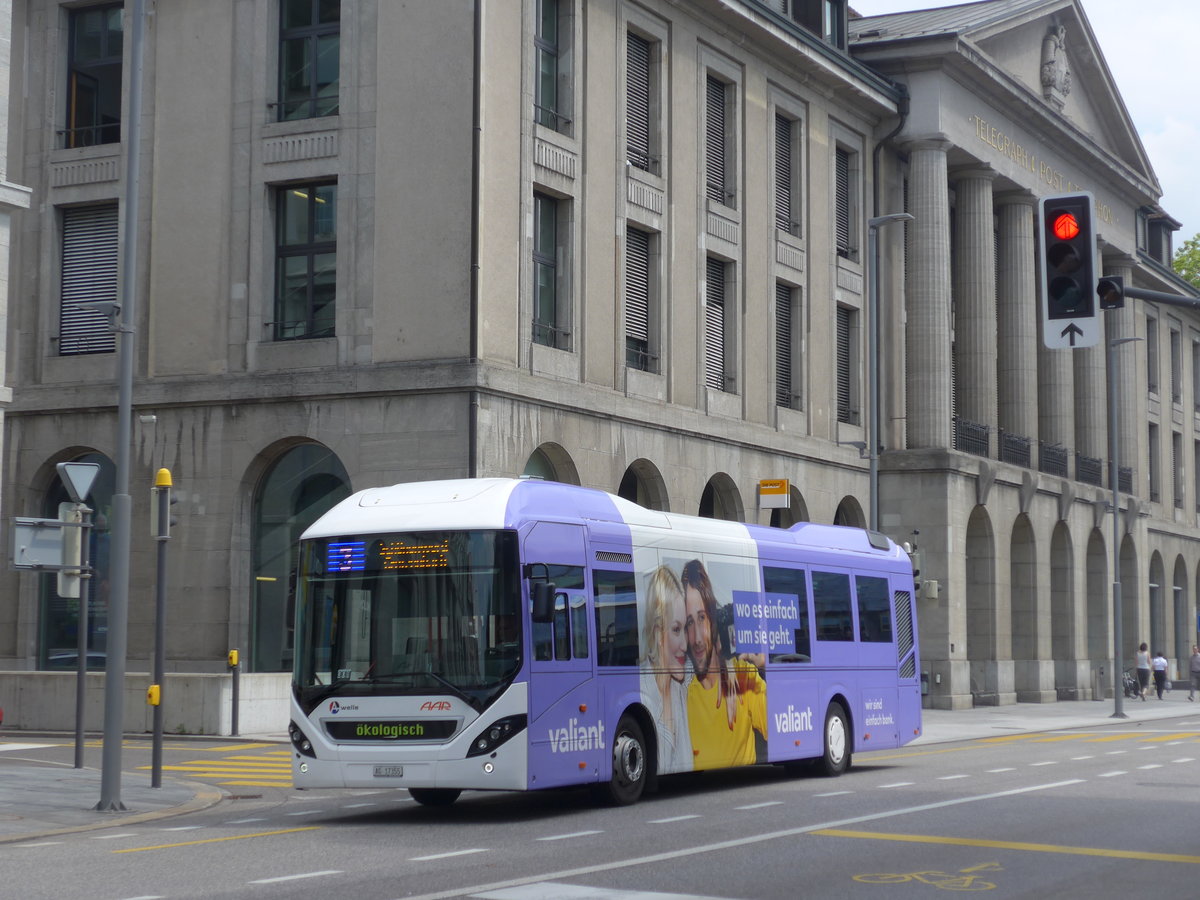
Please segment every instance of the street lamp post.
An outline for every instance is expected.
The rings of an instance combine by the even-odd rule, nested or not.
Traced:
[[[881,443],[880,410],[879,320],[879,257],[877,231],[883,226],[894,222],[911,220],[915,217],[908,213],[894,213],[868,219],[868,253],[870,264],[868,307],[868,411],[869,425],[867,439],[869,466],[869,529],[879,531],[879,514],[878,462]]]
[[[1124,691],[1123,682],[1123,660],[1122,656],[1123,634],[1122,622],[1123,608],[1120,564],[1119,507],[1118,382],[1115,367],[1115,350],[1119,345],[1142,340],[1138,337],[1126,337],[1108,340],[1107,369],[1109,404],[1108,420],[1112,522],[1113,584],[1112,589],[1114,652],[1114,710],[1112,718],[1126,718],[1123,708]]]

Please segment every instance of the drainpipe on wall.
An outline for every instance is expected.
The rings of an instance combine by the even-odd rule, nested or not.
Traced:
[[[472,157],[471,170],[471,229],[470,248],[471,260],[469,316],[469,348],[471,373],[474,378],[479,358],[478,333],[480,263],[479,256],[480,167],[482,19],[482,0],[474,0],[473,66]],[[473,388],[469,393],[468,426],[468,477],[474,478],[478,476],[478,427],[479,393]]]

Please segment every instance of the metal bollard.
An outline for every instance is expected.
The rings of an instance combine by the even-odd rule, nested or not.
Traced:
[[[240,673],[239,658],[239,652],[236,648],[228,652],[227,660],[232,676],[231,736],[239,736],[238,714],[239,706],[239,677]]]

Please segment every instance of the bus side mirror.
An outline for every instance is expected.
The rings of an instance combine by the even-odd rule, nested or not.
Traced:
[[[532,583],[532,621],[536,623],[550,623],[553,619],[556,588],[553,583],[545,581],[540,581]]]

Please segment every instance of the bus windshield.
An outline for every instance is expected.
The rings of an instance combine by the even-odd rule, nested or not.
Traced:
[[[512,679],[521,666],[520,590],[516,533],[504,531],[449,531],[360,535],[308,540],[302,546],[297,593],[296,652],[293,682],[300,705],[309,710],[327,696],[418,693],[449,693],[478,706]]]

